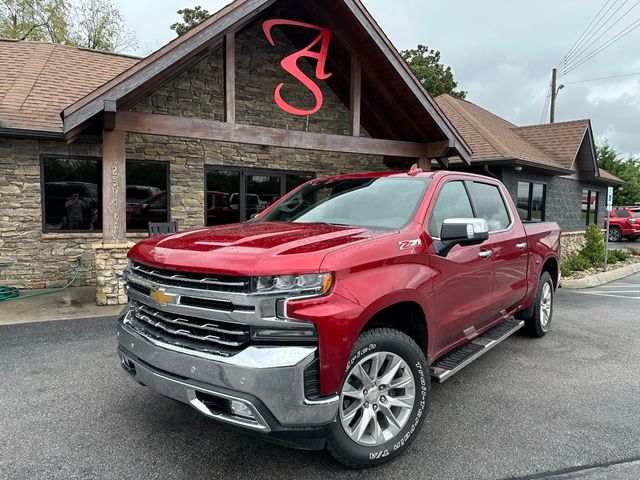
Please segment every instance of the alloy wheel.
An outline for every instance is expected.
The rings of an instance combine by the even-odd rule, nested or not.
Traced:
[[[553,296],[552,291],[552,286],[547,282],[543,285],[541,298],[540,303],[540,324],[543,330],[547,332],[549,323],[551,317]]]
[[[388,352],[376,352],[359,361],[349,372],[342,388],[340,402],[340,420],[345,433],[356,443],[367,446],[377,446],[385,443],[397,436],[409,420],[414,407],[416,386],[414,376],[408,364],[398,355]]]

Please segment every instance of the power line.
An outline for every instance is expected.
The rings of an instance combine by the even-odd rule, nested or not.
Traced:
[[[574,70],[612,45],[629,34],[634,30],[640,26],[640,17],[624,29],[617,35],[612,38],[606,43],[596,50],[590,55],[572,66],[561,75],[565,75]]]
[[[551,96],[551,94],[552,88],[550,84],[544,105],[542,111],[540,118],[539,124],[543,124],[544,119]]]
[[[633,73],[623,74],[605,77],[595,78],[583,80],[567,82],[563,82],[563,84],[567,85],[572,84],[576,84],[597,81],[606,80],[619,78],[631,76],[640,75],[640,72],[635,72]]]
[[[624,18],[628,15],[628,13],[636,7],[640,2],[639,0],[626,11],[612,24],[604,31],[589,43],[574,53],[571,57],[567,59],[562,71],[561,75],[586,56],[590,55],[589,48],[591,47]],[[625,4],[623,3],[601,27],[604,27],[609,21],[620,9]],[[594,32],[594,35],[598,33],[598,31]]]
[[[578,46],[585,35],[589,33],[591,27],[598,18],[608,4],[611,0],[606,0],[602,7],[598,12],[593,18],[589,24],[583,31],[565,55],[560,62],[557,67],[560,68],[565,61],[575,50]],[[610,10],[617,0],[613,0],[613,4],[609,8],[605,14]]]

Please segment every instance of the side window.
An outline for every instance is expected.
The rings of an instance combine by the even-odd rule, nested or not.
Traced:
[[[429,221],[429,234],[433,237],[439,237],[444,220],[451,218],[474,218],[473,210],[465,187],[462,181],[452,181],[444,185],[440,191]]]
[[[484,218],[488,223],[490,231],[498,231],[506,229],[511,222],[507,208],[498,186],[477,182],[470,183],[471,191],[477,211],[476,218]]]

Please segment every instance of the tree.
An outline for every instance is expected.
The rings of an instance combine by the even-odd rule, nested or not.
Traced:
[[[198,25],[208,18],[211,14],[200,6],[195,6],[193,9],[187,8],[179,10],[177,13],[183,17],[184,24],[181,22],[177,22],[171,25],[170,29],[175,31],[178,36],[182,35]]]
[[[134,34],[128,29],[123,15],[110,0],[0,0],[0,37],[22,40],[41,41],[70,45],[112,52],[117,52],[136,47]]]
[[[20,40],[41,41],[48,41],[61,44],[68,35],[69,25],[67,19],[67,6],[64,0],[0,0],[0,37]]]
[[[614,203],[618,205],[632,205],[640,202],[640,159],[631,155],[625,159],[621,158],[620,154],[605,140],[603,144],[597,147],[598,165],[602,168],[612,174],[627,182],[623,187],[616,187],[614,190]]]
[[[440,63],[441,59],[441,53],[432,49],[424,45],[418,45],[416,49],[402,51],[403,57],[418,79],[429,93],[431,96],[435,97],[445,93],[461,99],[466,98],[467,91],[456,91],[458,84],[454,79],[451,67],[446,67]]]
[[[127,27],[125,18],[115,5],[108,0],[83,0],[75,4],[75,37],[72,43],[87,48],[111,52],[119,52],[137,47],[135,36]]]

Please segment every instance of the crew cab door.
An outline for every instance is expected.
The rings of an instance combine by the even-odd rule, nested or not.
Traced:
[[[434,336],[437,340],[433,346],[436,353],[468,338],[472,337],[478,326],[490,321],[495,310],[492,304],[492,261],[487,244],[471,246],[455,246],[445,257],[437,254],[431,255],[430,264],[435,273],[433,281],[433,310],[437,331]],[[438,240],[444,220],[454,218],[474,218],[474,213],[465,182],[461,180],[450,180],[440,186],[436,196],[436,200],[428,218],[428,232],[431,238]]]
[[[489,241],[486,247],[491,254],[493,271],[492,286],[493,317],[488,321],[494,320],[515,309],[525,297],[527,292],[528,247],[525,229],[519,219],[515,217],[512,204],[505,189],[499,183],[476,181],[469,181],[467,185],[477,217],[486,219],[490,232]]]

